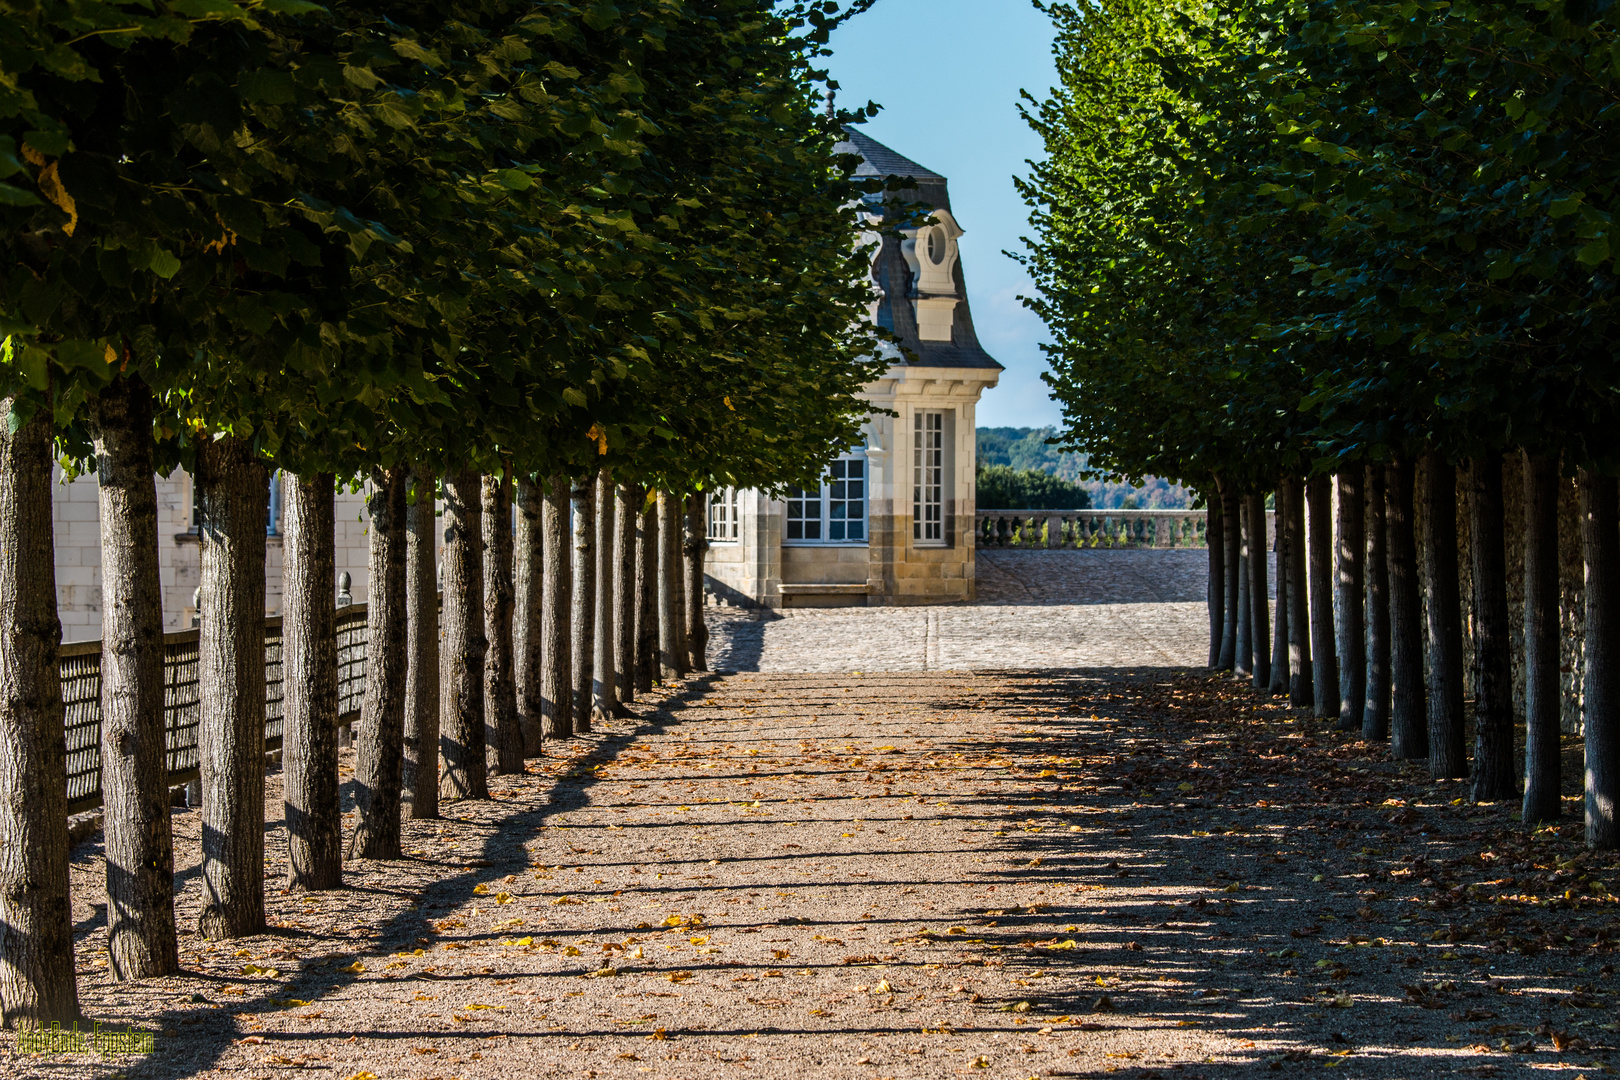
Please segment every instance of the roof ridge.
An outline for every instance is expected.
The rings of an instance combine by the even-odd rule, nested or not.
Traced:
[[[857,153],[863,160],[863,164],[856,169],[856,175],[895,176],[919,180],[946,181],[946,177],[906,157],[862,132],[852,128],[845,128],[846,141],[838,145],[834,150]]]

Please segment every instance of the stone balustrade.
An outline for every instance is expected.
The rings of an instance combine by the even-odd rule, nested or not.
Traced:
[[[1207,514],[1205,510],[1179,509],[1125,510],[1094,509],[1078,510],[1011,510],[983,509],[975,511],[975,535],[977,547],[996,549],[1050,549],[1146,547],[1163,548],[1206,547]],[[1268,511],[1268,535],[1274,515]]]

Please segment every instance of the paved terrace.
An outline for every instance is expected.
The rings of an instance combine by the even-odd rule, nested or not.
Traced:
[[[882,672],[1135,666],[1200,666],[1207,661],[1207,552],[1200,549],[1094,549],[1046,551],[979,551],[977,558],[979,601],[970,605],[893,608],[791,609],[780,611],[710,609],[711,663],[716,671],[783,673]]]

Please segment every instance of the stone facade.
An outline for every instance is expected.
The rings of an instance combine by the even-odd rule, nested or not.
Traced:
[[[60,472],[54,494],[55,557],[59,612],[65,642],[99,639],[101,626],[101,587],[98,489],[94,474],[68,481]],[[165,631],[189,628],[195,609],[192,596],[199,583],[200,549],[197,534],[190,528],[192,512],[192,482],[189,475],[178,470],[168,477],[157,477],[159,559]],[[335,511],[335,570],[351,574],[351,593],[356,603],[367,600],[369,535],[363,492],[351,493],[346,490],[337,495]],[[266,610],[269,615],[280,614],[282,591],[282,540],[277,520],[266,540]]]
[[[712,508],[706,574],[709,592],[722,603],[771,607],[882,606],[962,602],[974,598],[975,410],[981,392],[996,385],[1002,367],[979,346],[971,319],[957,242],[963,231],[951,211],[946,179],[855,131],[840,150],[861,155],[860,175],[902,178],[906,188],[873,197],[867,206],[873,287],[872,322],[892,332],[896,341],[882,345],[890,369],[863,392],[875,410],[863,429],[864,445],[847,454],[819,495],[822,518],[813,538],[806,497],[770,498],[757,491],[720,494]],[[851,512],[855,463],[859,463],[862,508],[860,539],[854,539]],[[924,222],[896,220],[899,206],[915,202],[933,209]]]

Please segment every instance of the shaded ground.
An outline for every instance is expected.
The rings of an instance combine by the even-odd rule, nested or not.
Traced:
[[[494,785],[503,797],[408,826],[410,861],[352,868],[346,892],[308,899],[271,893],[275,932],[222,947],[183,938],[187,975],[139,987],[113,986],[96,966],[94,937],[81,940],[83,994],[90,1016],[161,1029],[154,1055],[107,1064],[0,1056],[3,1076],[329,1076],[347,1078],[656,1077],[1222,1076],[1334,1067],[1354,1076],[1593,1076],[1615,1063],[1612,940],[1620,931],[1611,895],[1615,860],[1581,855],[1578,826],[1527,834],[1510,820],[1510,806],[1468,807],[1459,784],[1431,784],[1413,768],[1219,681],[1157,668],[1091,671],[705,677],[659,707],[564,746],[531,774]],[[197,917],[195,815],[180,813],[183,926]],[[92,931],[100,857],[91,846],[78,851],[76,914]],[[267,873],[279,881],[283,849],[273,833]]]

